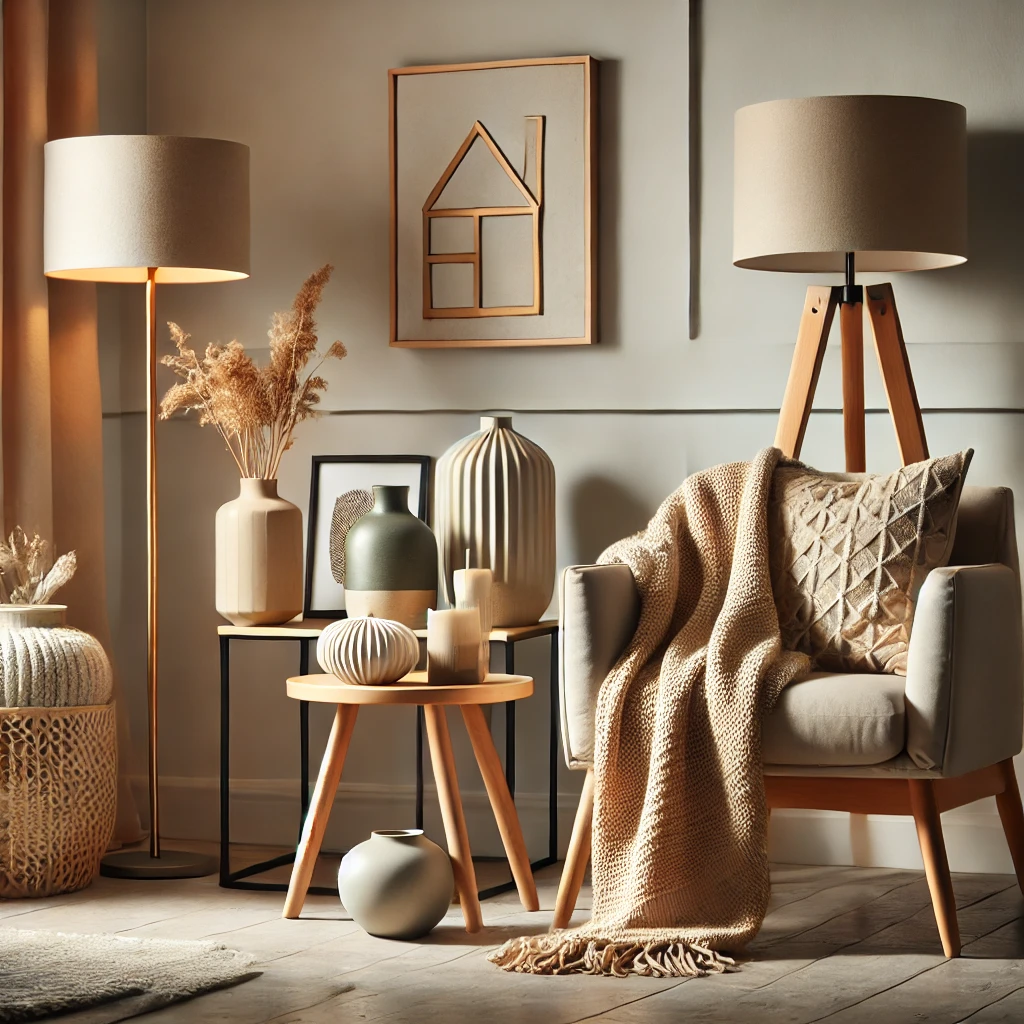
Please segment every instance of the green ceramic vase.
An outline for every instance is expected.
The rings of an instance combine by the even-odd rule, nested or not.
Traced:
[[[345,598],[347,614],[351,617],[368,615],[394,620],[414,629],[426,628],[426,611],[436,607],[438,576],[438,556],[436,540],[430,528],[408,509],[409,486],[374,485],[374,508],[353,524],[345,538]]]

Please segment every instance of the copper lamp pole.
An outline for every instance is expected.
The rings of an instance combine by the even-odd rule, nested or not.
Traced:
[[[217,867],[213,856],[163,848],[160,835],[158,731],[158,557],[156,285],[212,282],[242,279],[249,274],[249,152],[246,146],[221,140],[167,136],[87,136],[57,140],[45,145],[44,270],[48,276],[83,281],[145,283],[147,366],[146,432],[148,769],[150,825],[149,850],[122,850],[103,858],[101,873],[113,877],[180,878],[211,874]]]
[[[156,301],[156,269],[150,266],[147,270],[146,293],[147,327],[147,441],[146,446],[147,504],[147,671],[149,803],[150,811],[150,858],[160,859],[160,830],[158,768],[158,512],[156,430],[157,394]]]

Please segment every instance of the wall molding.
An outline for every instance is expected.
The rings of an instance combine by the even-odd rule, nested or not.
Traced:
[[[778,416],[781,410],[777,407],[693,408],[532,408],[516,409],[504,407],[500,409],[431,408],[423,409],[323,409],[318,412],[318,417],[419,416],[449,415],[470,416],[491,415],[497,413],[515,416],[645,416],[719,416],[752,415]],[[976,407],[958,406],[954,407],[922,407],[922,415],[1024,415],[1024,407]],[[115,419],[147,415],[144,409],[105,411],[102,419]],[[812,416],[821,415],[840,416],[843,412],[842,407],[821,407],[812,410]],[[865,415],[890,416],[889,409],[884,407],[865,408]],[[182,418],[171,422],[199,426],[197,418]]]

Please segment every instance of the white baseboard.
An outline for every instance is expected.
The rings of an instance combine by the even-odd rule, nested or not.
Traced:
[[[772,812],[768,850],[773,861],[787,863],[872,866],[919,869],[923,868],[913,820],[909,817],[789,809]],[[339,787],[324,844],[325,850],[342,851],[365,839],[373,829],[413,827],[415,818],[415,787],[343,782]],[[232,780],[231,833],[232,842],[279,846],[294,845],[298,830],[298,780],[236,780]],[[943,814],[943,828],[951,870],[982,873],[1012,873],[1013,867],[993,799]],[[165,777],[161,779],[161,809],[164,835],[169,838],[215,840],[219,837],[219,784],[217,778]],[[462,799],[474,854],[499,857],[503,852],[485,792],[465,789]],[[532,860],[547,855],[547,794],[518,793],[515,802]],[[578,800],[577,793],[558,794],[558,846],[560,858],[565,854]],[[443,844],[443,832],[433,785],[425,786],[425,828],[428,835]],[[133,781],[140,807],[145,805],[146,779],[137,776]]]
[[[324,841],[324,850],[343,851],[367,838],[372,830],[415,827],[415,786],[340,783]],[[285,846],[295,845],[299,826],[299,781],[277,779],[231,780],[231,839],[233,843]],[[160,783],[162,832],[166,838],[218,840],[220,832],[219,782],[217,778],[162,776]],[[485,791],[463,790],[461,794],[473,854],[502,857],[503,851]],[[516,805],[531,858],[537,861],[548,854],[548,806],[546,793],[516,793]],[[565,856],[579,794],[558,794],[558,828],[559,856]],[[434,785],[426,785],[424,802],[425,832],[433,839],[443,844],[443,832]],[[146,806],[146,778],[137,776],[131,780],[140,808]]]
[[[786,809],[772,812],[769,834],[769,855],[776,862],[892,867],[922,870],[923,866],[913,818],[906,816],[848,814],[841,812]],[[1012,862],[994,801],[990,800],[942,814],[942,826],[951,871],[978,873],[1013,873]]]

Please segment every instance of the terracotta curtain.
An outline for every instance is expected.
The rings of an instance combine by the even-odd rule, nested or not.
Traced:
[[[0,226],[0,278],[3,284],[0,341],[0,489],[4,536],[17,524],[52,539],[58,551],[77,551],[78,572],[58,598],[68,604],[68,622],[96,636],[110,654],[111,642],[106,602],[102,428],[95,284],[49,280],[43,276],[43,144],[51,139],[97,133],[98,120],[95,0],[2,0],[3,48],[2,222]],[[124,702],[118,701],[121,774],[116,838],[126,842],[140,837],[140,825],[127,776],[129,740]]]

